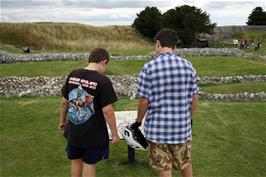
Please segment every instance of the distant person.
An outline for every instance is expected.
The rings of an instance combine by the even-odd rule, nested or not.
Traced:
[[[261,42],[258,42],[257,45],[258,50],[262,49],[261,48]]]
[[[177,56],[175,52],[177,40],[177,35],[175,31],[166,28],[159,31],[154,38],[156,54],[158,54],[157,58],[145,64],[140,73],[137,94],[139,98],[138,112],[136,122],[130,125],[131,129],[135,130],[140,126],[145,115],[147,112],[144,129],[148,143],[148,150],[150,166],[159,171],[161,177],[171,177],[173,168],[174,169],[180,170],[183,177],[192,177],[192,160],[191,156],[192,146],[192,116],[197,106],[198,94],[197,79],[195,70],[190,62]]]
[[[244,49],[245,45],[245,44],[244,40],[241,40],[240,43],[240,49]]]
[[[23,48],[23,52],[26,53],[30,53],[30,48],[28,46],[24,46]]]
[[[109,139],[106,121],[109,126],[112,134],[112,143],[117,143],[119,140],[116,124],[115,115],[111,104],[118,100],[111,82],[109,78],[103,75],[108,66],[109,60],[109,54],[105,49],[99,48],[95,48],[91,53],[89,57],[89,64],[84,68],[72,71],[68,76],[62,90],[63,97],[60,106],[60,115],[59,130],[65,130],[65,136],[67,139],[67,145],[66,149],[68,157],[71,161],[71,177],[96,177],[96,163],[102,160],[109,158]]]
[[[255,52],[256,51],[260,50],[261,46],[261,43],[259,42],[258,41],[254,48]]]
[[[247,48],[248,44],[248,42],[245,38],[244,43],[244,48]]]

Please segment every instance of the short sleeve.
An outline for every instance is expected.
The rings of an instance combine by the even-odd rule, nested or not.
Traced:
[[[68,81],[69,77],[68,76],[65,82],[65,83],[61,89],[61,93],[64,98],[68,99],[68,90],[69,86]]]
[[[151,85],[150,81],[149,77],[150,77],[148,72],[145,66],[141,71],[139,77],[137,92],[137,95],[136,96],[140,98],[144,98],[148,100],[148,99],[150,95],[150,83]]]
[[[108,81],[104,83],[105,84],[101,87],[100,96],[99,94],[100,101],[100,105],[102,108],[117,101],[118,99],[114,90],[113,85],[112,87],[112,83],[108,78]]]

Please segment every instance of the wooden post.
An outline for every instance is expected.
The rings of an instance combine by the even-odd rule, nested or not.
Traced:
[[[135,149],[128,145],[128,163],[132,164],[133,163],[135,162]]]

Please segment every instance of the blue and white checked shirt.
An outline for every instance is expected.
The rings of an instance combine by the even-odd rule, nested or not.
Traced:
[[[147,139],[159,144],[177,144],[184,143],[191,139],[191,120],[190,113],[192,102],[192,95],[198,92],[196,73],[190,62],[177,56],[174,52],[161,53],[156,59],[145,64],[140,74],[138,83],[137,96],[138,97],[147,99],[149,103],[144,129]]]

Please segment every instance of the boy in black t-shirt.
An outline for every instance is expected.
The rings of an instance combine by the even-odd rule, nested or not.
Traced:
[[[109,140],[106,121],[110,128],[112,135],[112,143],[115,143],[119,141],[114,112],[111,104],[118,100],[117,98],[110,79],[103,74],[107,68],[109,60],[109,54],[105,49],[97,48],[90,53],[88,66],[82,69],[78,69],[73,71],[69,74],[65,83],[62,89],[62,93],[63,97],[60,106],[60,115],[59,130],[66,130],[67,146],[67,151],[68,157],[71,161],[71,176],[75,176],[92,177],[96,176],[96,163],[103,159],[107,159],[109,155]]]

